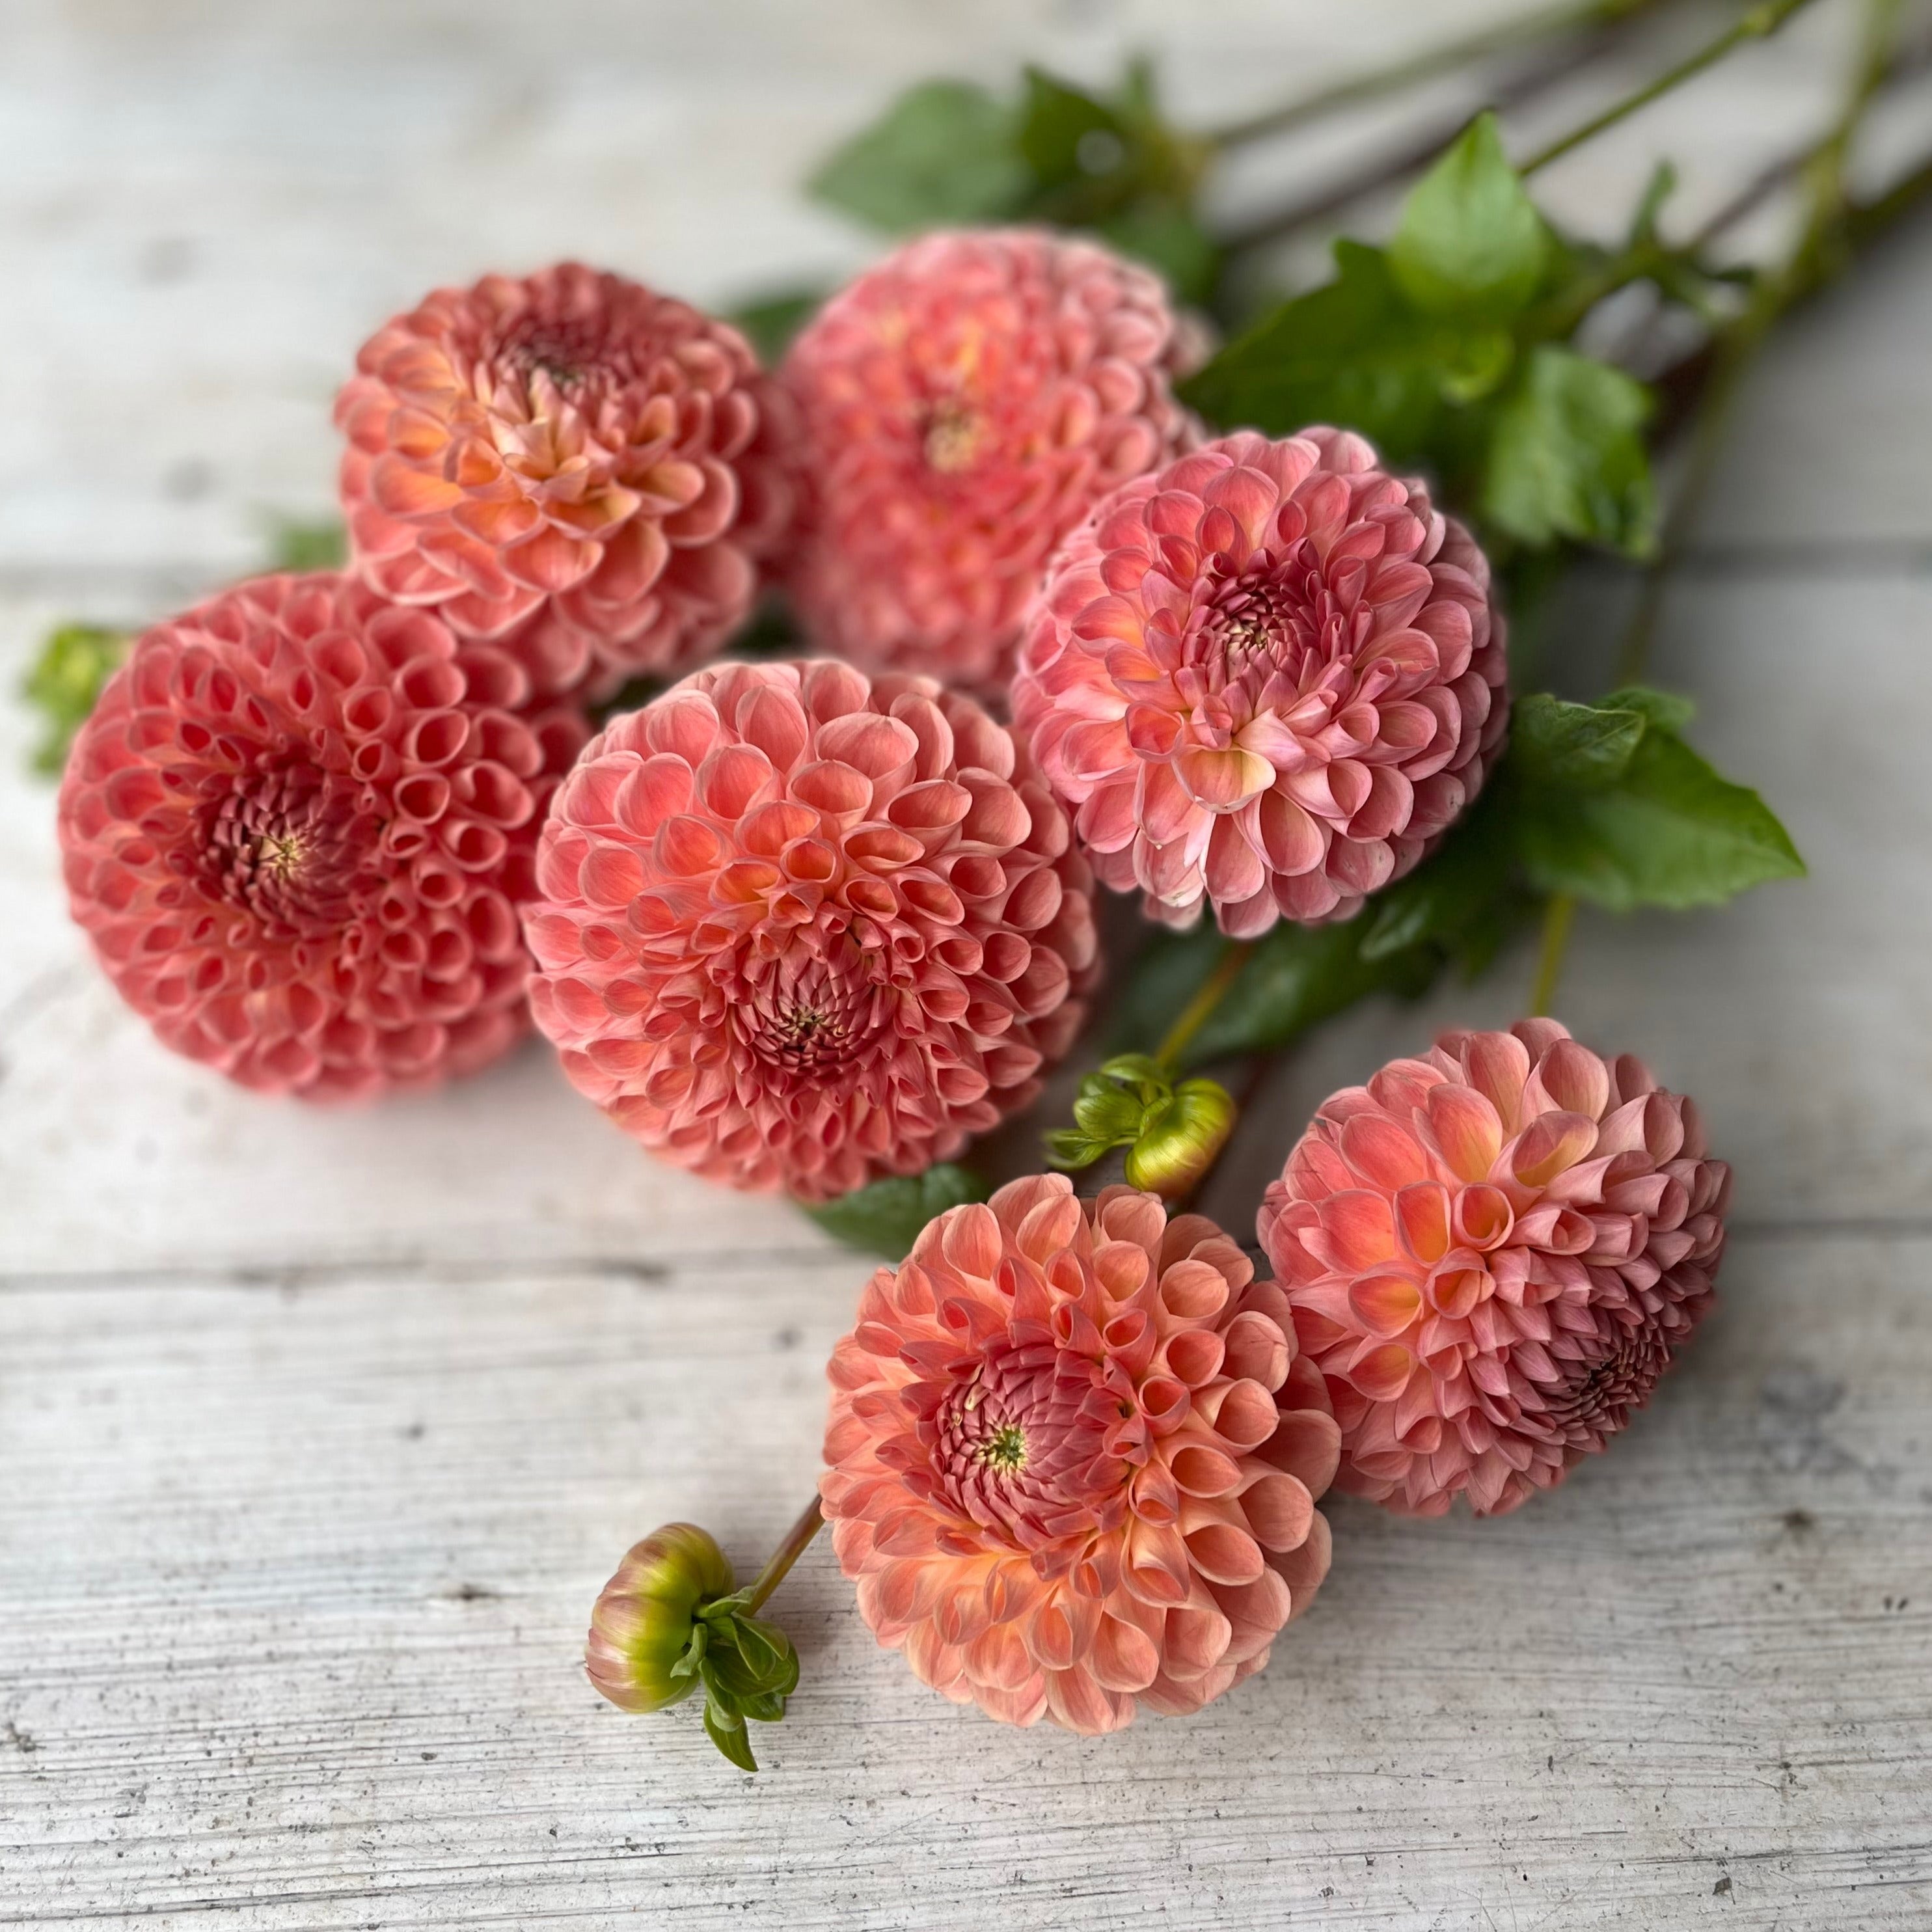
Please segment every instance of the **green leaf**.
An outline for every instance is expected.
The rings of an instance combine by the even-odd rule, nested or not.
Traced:
[[[1110,1016],[1108,1045],[1120,1048],[1136,1047],[1160,1037],[1200,988],[1220,958],[1226,943],[1210,921],[1204,920],[1185,933],[1152,928],[1125,974]]]
[[[903,1259],[927,1223],[950,1208],[986,1198],[986,1184],[964,1166],[942,1162],[916,1176],[889,1177],[830,1202],[805,1207],[806,1214],[831,1236],[849,1245],[881,1255],[896,1263]]]
[[[1033,175],[1019,149],[1017,119],[1012,110],[979,86],[937,80],[916,86],[900,97],[877,123],[834,152],[812,176],[808,188],[814,197],[890,233],[904,232],[926,226],[998,220],[1018,211],[1033,187]]]
[[[1505,317],[1520,309],[1536,292],[1545,267],[1548,243],[1546,225],[1504,152],[1495,116],[1486,112],[1472,122],[1408,196],[1388,254],[1395,280],[1416,308],[1436,314]]]
[[[1511,803],[1505,785],[1493,779],[1440,848],[1414,870],[1376,896],[1365,911],[1359,952],[1362,963],[1371,968],[1392,966],[1406,951],[1432,944],[1463,956],[1479,932],[1486,942],[1498,914],[1508,908],[1514,859]]]
[[[1480,507],[1491,523],[1527,544],[1544,546],[1562,536],[1601,544],[1640,557],[1654,549],[1657,506],[1642,430],[1653,401],[1648,388],[1624,373],[1563,348],[1545,344],[1532,352],[1522,376],[1498,412],[1488,452]]]
[[[1690,699],[1647,686],[1635,686],[1620,688],[1594,700],[1598,709],[1618,709],[1638,712],[1656,728],[1672,734],[1680,734],[1695,716],[1696,706]]]
[[[1618,912],[1649,905],[1676,909],[1720,903],[1748,887],[1770,879],[1803,874],[1804,866],[1787,834],[1755,791],[1724,779],[1680,739],[1664,730],[1647,730],[1622,776],[1607,787],[1583,792],[1539,788],[1526,801],[1520,834],[1525,865],[1533,882],[1544,891],[1565,892]]]
[[[1099,222],[1099,232],[1120,252],[1145,262],[1162,276],[1177,298],[1184,303],[1204,304],[1211,298],[1219,278],[1221,260],[1220,248],[1192,213],[1182,206],[1143,200]]]
[[[1382,251],[1343,239],[1335,244],[1336,279],[1284,304],[1222,350],[1180,387],[1184,400],[1213,422],[1226,428],[1252,427],[1274,436],[1291,434],[1311,422],[1334,422],[1360,430],[1394,461],[1409,460],[1425,452],[1444,401],[1445,380],[1453,388],[1490,350],[1472,352],[1467,328],[1416,311],[1404,300]]]
[[[763,364],[770,369],[779,362],[794,337],[821,306],[827,291],[817,287],[777,292],[745,302],[727,312],[725,319],[746,335]]]
[[[65,624],[51,632],[21,684],[22,694],[43,716],[42,736],[32,757],[34,770],[52,777],[62,770],[74,736],[92,711],[106,680],[125,659],[131,640],[127,634],[89,625]]]
[[[749,1773],[755,1773],[759,1768],[750,1743],[743,1714],[734,1706],[712,1696],[707,1696],[704,1718],[704,1729],[718,1750],[735,1766]]]
[[[1544,692],[1518,700],[1511,716],[1511,756],[1531,782],[1574,790],[1588,790],[1608,784],[1623,775],[1645,734],[1647,720],[1641,712],[1604,701],[1596,705],[1569,703]]]
[[[1128,159],[1132,131],[1113,110],[1084,91],[1036,67],[1025,71],[1025,90],[1018,131],[1018,147],[1040,187],[1049,188],[1082,178],[1119,173]]]
[[[1069,1172],[1079,1171],[1094,1164],[1118,1143],[1115,1139],[1093,1138],[1075,1128],[1052,1130],[1043,1136],[1050,1166]]]
[[[339,518],[310,520],[278,517],[272,526],[269,569],[297,573],[340,568],[346,560],[348,548],[346,529]]]

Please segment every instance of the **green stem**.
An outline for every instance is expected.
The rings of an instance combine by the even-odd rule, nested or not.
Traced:
[[[1549,899],[1544,916],[1536,976],[1531,1001],[1532,1015],[1550,1016],[1577,905],[1573,896],[1559,892]]]
[[[824,1522],[820,1498],[816,1496],[802,1512],[752,1586],[746,1610],[754,1616],[782,1582]]]
[[[1252,941],[1228,940],[1214,969],[1169,1029],[1154,1056],[1165,1071],[1171,1074],[1176,1070],[1180,1056],[1208,1021],[1243,969],[1252,947]]]
[[[1341,110],[1435,79],[1486,58],[1559,34],[1617,22],[1661,4],[1661,0],[1569,0],[1522,16],[1302,95],[1269,110],[1204,133],[1200,138],[1223,150],[1284,134],[1331,116]]]
[[[1799,239],[1784,264],[1760,278],[1746,307],[1718,338],[1712,370],[1678,489],[1618,658],[1617,682],[1636,682],[1643,674],[1667,584],[1696,518],[1712,479],[1741,382],[1776,321],[1799,298],[1831,278],[1844,262],[1852,219],[1845,192],[1845,171],[1850,144],[1866,107],[1884,79],[1890,35],[1900,0],[1868,0],[1866,32],[1846,104],[1832,128],[1805,162],[1808,212]]]
[[[1706,70],[1742,44],[1768,37],[1811,0],[1763,0],[1728,29],[1674,67],[1537,153],[1520,166],[1519,172],[1528,177]]]

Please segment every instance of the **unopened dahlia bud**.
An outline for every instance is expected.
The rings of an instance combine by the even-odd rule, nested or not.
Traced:
[[[987,692],[1004,686],[1027,607],[1058,543],[1112,488],[1174,456],[1198,432],[1171,386],[1198,358],[1199,344],[1172,310],[1158,278],[1093,242],[1028,230],[934,232],[908,244],[835,296],[798,338],[779,373],[801,410],[806,523],[788,584],[799,614],[818,647],[871,667],[893,665]]]
[[[262,578],[229,591],[141,636],[74,741],[60,794],[58,828],[70,908],[117,988],[167,1046],[250,1087],[316,1100],[362,1097],[473,1071],[507,1049],[524,1030],[526,965],[516,908],[532,890],[534,848],[544,802],[584,734],[571,713],[530,714],[529,680],[499,650],[459,642],[430,612],[400,608],[334,573]]]
[[[1708,1308],[1723,1246],[1730,1170],[1709,1156],[1694,1104],[1666,1091],[1634,1058],[1600,1058],[1553,1021],[1534,1018],[1502,1033],[1446,1033],[1426,1056],[1390,1062],[1369,1083],[1330,1096],[1266,1194],[1258,1226],[1306,1354],[1322,1367],[1342,1433],[1342,1487],[1409,1514],[1440,1515],[1461,1495],[1479,1516],[1514,1509],[1624,1428]]]
[[[1335,1471],[1338,1439],[1321,1376],[1298,1355],[1287,1302],[1225,1233],[1199,1215],[1170,1216],[1154,1196],[1118,1186],[1082,1202],[1064,1174],[1016,1180],[983,1204],[956,1208],[930,1223],[904,1263],[875,1275],[828,1367],[833,1390],[820,1491],[839,1560],[868,1625],[926,1684],[1002,1721],[1028,1726],[1045,1718],[1081,1733],[1118,1730],[1142,1711],[1192,1713],[1264,1665],[1282,1627],[1310,1603],[1329,1567],[1329,1529],[1316,1506]]]
[[[568,262],[522,280],[493,274],[466,290],[438,290],[365,343],[335,409],[349,440],[340,476],[356,572],[394,601],[434,608],[460,635],[496,640],[523,664],[539,696],[604,695],[633,674],[679,673],[713,651],[750,611],[760,565],[789,524],[792,508],[788,406],[761,374],[749,346],[730,326],[622,278]]]
[[[730,1563],[710,1533],[691,1523],[676,1522],[660,1528],[632,1546],[596,1600],[586,1646],[586,1670],[594,1686],[609,1701],[629,1712],[652,1712],[676,1703],[700,1686],[695,1669],[675,1676],[673,1670],[691,1648],[700,1606],[734,1591],[736,1580]]]
[[[1478,791],[1502,743],[1508,709],[1502,624],[1490,601],[1489,565],[1468,531],[1435,508],[1424,484],[1388,474],[1360,436],[1318,427],[1277,442],[1248,432],[1211,442],[1111,495],[1061,549],[1028,621],[1013,694],[1014,718],[1064,802],[1105,885],[1144,892],[1149,915],[1177,926],[1191,924],[1206,904],[1230,936],[1252,938],[1283,919],[1309,923],[1340,918],[1417,863]]]
[[[1181,1082],[1167,1098],[1150,1109],[1125,1160],[1125,1174],[1128,1184],[1172,1199],[1188,1194],[1210,1170],[1232,1132],[1237,1114],[1234,1100],[1226,1089],[1212,1080],[1196,1077]]]
[[[886,1175],[919,1174],[1031,1101],[1078,1029],[1097,966],[1090,875],[1062,812],[1012,734],[973,699],[904,674],[869,680],[848,664],[824,662],[724,664],[696,674],[638,712],[613,719],[562,787],[545,830],[527,932],[540,967],[532,1004],[572,1082],[654,1154],[745,1190],[784,1189],[805,1202],[829,1201]]]

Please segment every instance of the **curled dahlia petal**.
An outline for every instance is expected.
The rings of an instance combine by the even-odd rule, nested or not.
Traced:
[[[1115,486],[1168,459],[1194,438],[1193,419],[1173,397],[1171,382],[1198,358],[1199,344],[1171,310],[1159,280],[1093,242],[1015,230],[938,232],[905,245],[834,297],[796,340],[780,374],[800,407],[808,512],[790,584],[798,613],[818,646],[868,665],[898,665],[988,692],[1005,683],[1024,611],[1059,542]]]
[[[460,635],[496,640],[519,660],[543,696],[605,695],[632,674],[680,672],[716,649],[750,610],[760,562],[784,533],[793,512],[788,407],[735,328],[622,278],[568,262],[523,280],[493,274],[466,290],[440,289],[365,343],[335,409],[349,440],[340,475],[356,571],[394,602],[432,608]]]
[[[1274,1638],[1309,1603],[1329,1566],[1328,1527],[1314,1506],[1335,1472],[1339,1439],[1321,1376],[1298,1356],[1286,1300],[1214,1224],[1197,1214],[1169,1218],[1157,1197],[1118,1186],[1082,1202],[1063,1174],[1025,1178],[932,1222],[898,1270],[880,1269],[862,1294],[854,1330],[835,1347],[821,1499],[841,1564],[880,1642],[902,1650],[921,1681],[1001,1720],[1028,1726],[1043,1718],[1086,1734],[1121,1729],[1142,1706],[1166,1715],[1191,1713],[1266,1664]]]
[[[58,821],[71,908],[118,989],[167,1045],[250,1087],[322,1100],[361,1096],[475,1070],[504,1051],[524,1030],[526,969],[514,904],[532,890],[535,844],[544,803],[584,735],[570,713],[528,716],[529,680],[508,657],[485,645],[461,645],[431,614],[395,608],[344,577],[324,573],[248,582],[142,635],[76,739],[62,788]]]
[[[1266,1196],[1258,1226],[1306,1355],[1322,1369],[1342,1432],[1341,1487],[1408,1514],[1440,1515],[1462,1494],[1479,1516],[1513,1510],[1624,1427],[1708,1307],[1724,1242],[1730,1170],[1707,1155],[1703,1130],[1691,1101],[1663,1090],[1634,1058],[1605,1061],[1550,1019],[1521,1020],[1507,1033],[1447,1033],[1425,1058],[1390,1061],[1364,1087],[1343,1090],[1327,1100]]]
[[[1485,558],[1463,526],[1434,508],[1423,484],[1388,476],[1359,436],[1318,427],[1278,442],[1248,433],[1214,441],[1112,495],[1060,551],[1029,619],[1014,692],[1014,714],[1053,788],[1070,807],[1102,884],[1144,892],[1149,914],[1172,925],[1190,924],[1206,902],[1231,936],[1256,936],[1282,918],[1308,923],[1348,916],[1363,898],[1414,866],[1477,793],[1496,760],[1508,721],[1505,650]]]
[[[639,711],[612,720],[559,792],[544,832],[527,933],[538,964],[532,1006],[574,1083],[653,1154],[746,1190],[784,1188],[808,1202],[837,1197],[881,1174],[918,1172],[1030,1101],[1078,1028],[1097,964],[1091,878],[1063,814],[1012,735],[973,700],[902,673],[870,680],[848,664],[813,662],[724,664],[695,674]]]

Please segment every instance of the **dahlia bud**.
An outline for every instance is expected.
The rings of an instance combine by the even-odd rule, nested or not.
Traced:
[[[586,1648],[586,1668],[595,1688],[610,1701],[627,1710],[649,1713],[680,1702],[697,1687],[697,1674],[675,1669],[692,1646],[700,1604],[731,1593],[736,1585],[731,1566],[714,1538],[698,1526],[678,1522],[662,1526],[632,1546],[596,1601]]]
[[[778,1722],[800,1677],[796,1654],[785,1633],[755,1614],[815,1534],[823,1519],[815,1497],[757,1580],[746,1588],[736,1589],[732,1568],[714,1538],[697,1526],[680,1522],[664,1526],[632,1548],[595,1605],[586,1651],[586,1672],[599,1693],[624,1710],[650,1713],[676,1704],[701,1684],[705,1693],[704,1728],[720,1753],[747,1772],[758,1770],[746,1721]]]
[[[1071,1170],[1089,1166],[1114,1148],[1126,1147],[1126,1174],[1130,1185],[1172,1200],[1189,1192],[1208,1172],[1231,1135],[1237,1112],[1232,1096],[1214,1081],[1195,1078],[1174,1085],[1162,1062],[1142,1054],[1112,1058],[1084,1079],[1072,1110],[1076,1126],[1046,1136],[1052,1165]]]
[[[1147,1111],[1136,1140],[1126,1156],[1125,1174],[1128,1184],[1172,1200],[1186,1195],[1208,1172],[1227,1142],[1236,1120],[1236,1106],[1229,1092],[1214,1081],[1197,1078],[1183,1082],[1166,1100]]]

